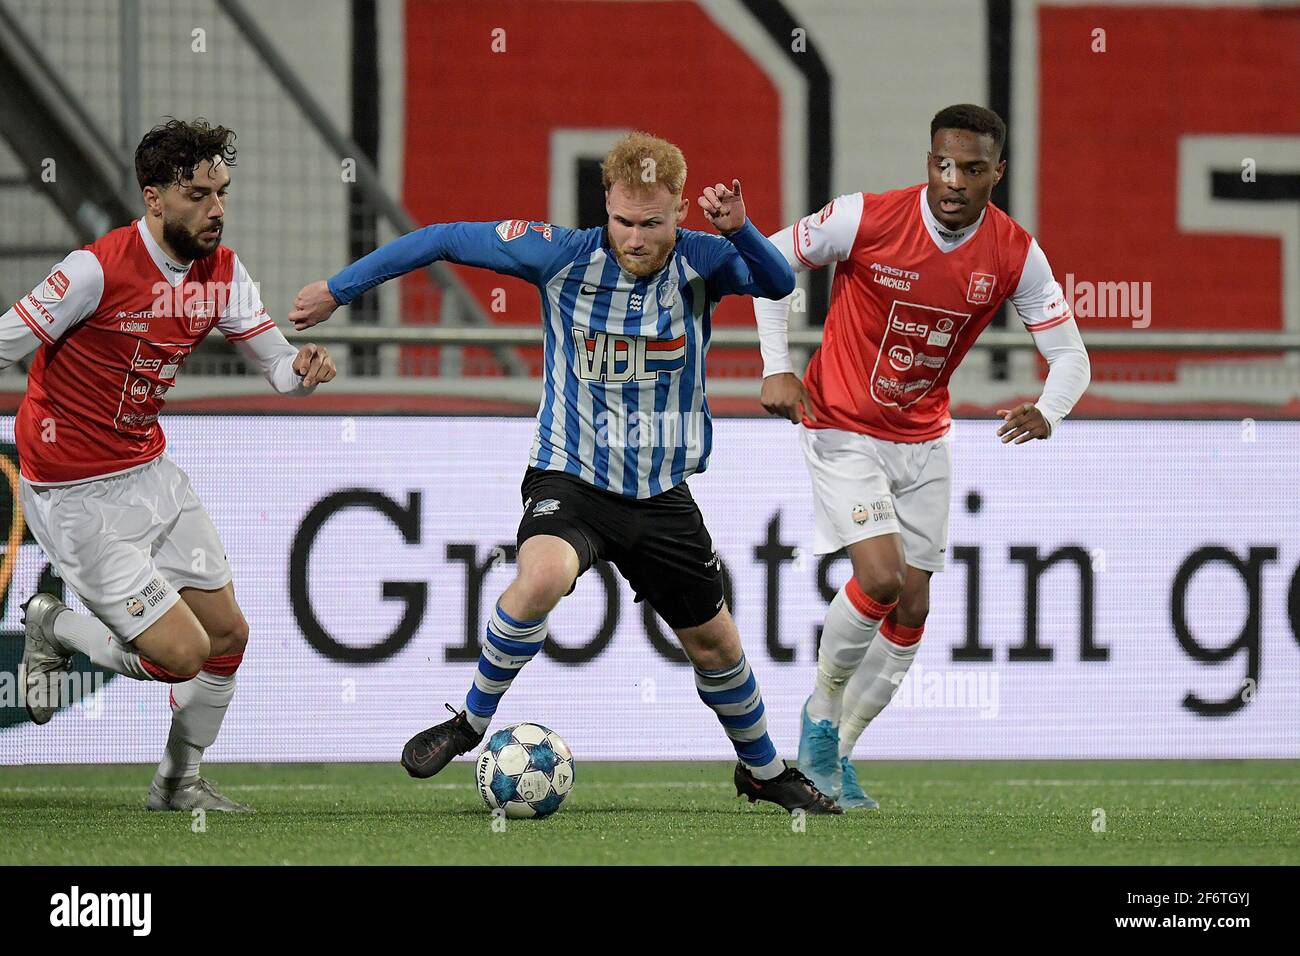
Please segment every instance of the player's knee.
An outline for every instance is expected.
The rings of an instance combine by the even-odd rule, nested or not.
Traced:
[[[912,628],[922,627],[925,623],[929,608],[928,594],[911,595],[903,594],[894,613],[899,624]]]
[[[249,626],[242,614],[238,614],[222,634],[212,636],[211,642],[210,655],[216,657],[224,657],[243,654],[246,648],[249,636]]]
[[[548,613],[569,590],[573,586],[574,577],[570,569],[557,562],[539,564],[522,569],[515,582],[518,596],[525,605],[539,613]]]
[[[199,637],[180,640],[154,652],[152,656],[153,662],[171,675],[181,679],[187,679],[198,674],[209,657],[211,646],[206,634]]]
[[[902,593],[905,577],[905,568],[901,565],[895,566],[891,563],[876,563],[866,567],[855,568],[854,577],[859,587],[864,593],[875,601],[884,604],[891,604],[899,600]]]

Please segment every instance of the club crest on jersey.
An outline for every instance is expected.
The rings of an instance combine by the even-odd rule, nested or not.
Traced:
[[[38,298],[47,303],[54,303],[62,300],[71,284],[65,273],[57,270],[46,278],[38,294]]]
[[[185,311],[189,332],[196,335],[205,331],[216,318],[216,303],[212,300],[190,300],[185,305]]]
[[[520,219],[514,219],[501,222],[494,228],[498,236],[503,242],[508,242],[518,238],[526,233],[529,228],[529,221]]]
[[[677,371],[685,367],[685,335],[671,339],[656,339],[647,337],[599,332],[589,336],[584,329],[574,328],[572,332],[576,355],[577,372],[582,380],[621,383],[629,381],[653,381],[661,374]]]
[[[967,294],[967,301],[976,304],[985,304],[991,301],[995,284],[995,275],[975,272],[971,274]]]
[[[134,596],[126,600],[125,608],[131,616],[138,618],[143,616],[145,609],[143,602],[138,598]]]
[[[669,282],[663,282],[658,286],[657,293],[657,300],[660,307],[666,309],[670,309],[676,304],[678,297],[678,290],[676,284]]]

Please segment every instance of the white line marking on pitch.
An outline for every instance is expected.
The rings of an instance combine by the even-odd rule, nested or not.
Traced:
[[[1300,786],[1300,779],[1210,778],[1133,779],[1125,778],[1101,779],[1016,779],[978,780],[937,778],[910,782],[902,785],[936,785],[969,786],[973,784],[990,783],[1011,786],[1049,786],[1053,787],[1122,785],[1153,786],[1256,785],[1263,786]],[[0,787],[0,793],[22,794],[27,793],[102,793],[131,792],[146,789],[143,785],[110,785],[88,786],[45,785]],[[597,781],[585,783],[584,787],[628,789],[703,789],[722,787],[718,781],[631,781],[619,783]],[[325,791],[343,788],[350,784],[300,783],[296,784],[229,784],[229,790],[243,792],[266,792]],[[472,788],[472,782],[439,782],[414,785],[424,790],[455,790]],[[369,789],[407,787],[405,783],[368,784]]]

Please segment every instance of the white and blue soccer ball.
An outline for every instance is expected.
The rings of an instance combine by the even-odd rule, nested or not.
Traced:
[[[491,735],[476,765],[476,783],[484,801],[491,810],[502,809],[508,818],[543,818],[558,811],[572,790],[575,772],[574,759],[569,747],[558,734],[539,724],[524,722],[501,729]]]

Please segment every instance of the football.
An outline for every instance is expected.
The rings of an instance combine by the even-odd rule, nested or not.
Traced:
[[[485,804],[492,810],[503,809],[508,818],[544,818],[558,811],[572,790],[575,773],[574,759],[568,746],[558,734],[539,724],[524,722],[501,729],[492,734],[477,763],[476,782]]]

